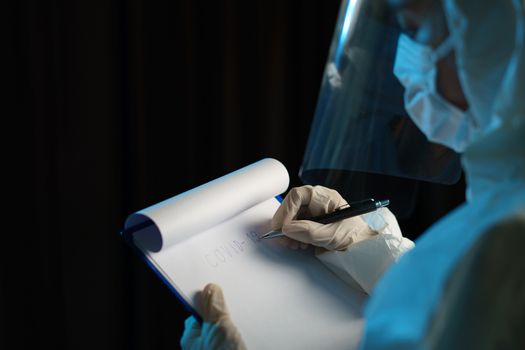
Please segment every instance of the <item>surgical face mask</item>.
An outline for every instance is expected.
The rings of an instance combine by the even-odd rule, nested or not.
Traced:
[[[454,46],[455,37],[450,36],[436,49],[418,43],[412,40],[406,35],[402,34],[399,39],[394,68],[394,74],[405,88],[404,99],[406,111],[414,122],[430,141],[444,145],[460,153],[469,145],[477,128],[476,122],[470,111],[463,111],[442,98],[437,91],[436,86],[437,62],[449,53]]]

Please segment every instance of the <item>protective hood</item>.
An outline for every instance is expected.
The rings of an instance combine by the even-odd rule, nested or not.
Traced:
[[[520,0],[502,0],[497,2],[486,0],[444,0],[444,7],[450,33],[459,37],[455,50],[460,82],[473,114],[479,125],[480,131],[467,148],[462,160],[467,182],[467,199],[472,200],[479,194],[495,187],[523,183],[525,179],[525,46],[524,2]]]

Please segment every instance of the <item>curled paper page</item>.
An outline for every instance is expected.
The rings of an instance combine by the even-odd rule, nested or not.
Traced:
[[[284,164],[272,158],[266,158],[257,162],[152,206],[130,215],[125,221],[125,230],[147,222],[153,224],[138,230],[136,234],[140,235],[142,245],[148,250],[157,251],[180,242],[197,233],[201,232],[230,218],[257,204],[276,196],[286,191],[289,184],[289,176]]]

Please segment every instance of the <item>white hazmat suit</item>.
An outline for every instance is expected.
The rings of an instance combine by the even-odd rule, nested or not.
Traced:
[[[524,5],[522,1],[492,1],[444,0],[444,7],[450,34],[455,37],[454,48],[460,81],[477,126],[462,158],[467,184],[467,202],[432,226],[416,243],[417,248],[405,254],[378,282],[367,305],[365,313],[366,325],[361,347],[365,349],[477,348],[523,348],[525,339],[522,329],[525,324],[525,255],[521,251],[525,245],[525,48]]]

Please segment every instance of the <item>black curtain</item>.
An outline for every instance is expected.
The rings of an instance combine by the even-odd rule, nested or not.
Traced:
[[[145,264],[130,251],[118,234],[126,215],[268,156],[281,160],[290,171],[292,187],[301,184],[297,176],[339,7],[339,0],[320,1],[145,1],[141,0],[67,1],[21,1],[5,3],[4,24],[7,33],[4,72],[6,87],[3,121],[5,207],[0,284],[0,348],[109,349],[177,349],[185,318],[189,315]],[[413,217],[401,223],[409,237],[415,238],[424,228],[463,200],[463,183],[449,187],[420,183],[421,203]]]

